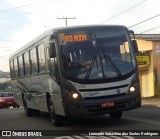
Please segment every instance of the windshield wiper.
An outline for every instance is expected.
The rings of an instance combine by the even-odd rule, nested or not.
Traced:
[[[110,56],[105,54],[105,52],[103,48],[103,44],[105,43],[102,43],[97,45],[98,46],[100,46],[102,50],[107,66],[108,64],[107,60],[108,60],[114,70],[117,75],[118,76],[122,76],[122,74],[116,65],[110,57]]]
[[[89,77],[93,68],[93,66],[96,60],[97,69],[98,69],[97,56],[97,54],[95,54],[95,55],[92,59],[91,64],[89,66],[89,70],[88,68],[87,72],[85,76],[85,79],[89,79]]]
[[[111,56],[106,55],[103,50],[104,57],[107,64],[108,63],[107,60],[108,60],[115,72],[116,72],[117,76],[122,76],[122,74],[116,65],[110,57]]]

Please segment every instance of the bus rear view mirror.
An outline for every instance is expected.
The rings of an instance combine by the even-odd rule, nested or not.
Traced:
[[[132,42],[134,49],[135,53],[138,53],[138,48],[137,41],[136,40],[132,40]]]
[[[138,51],[138,47],[137,43],[134,32],[133,30],[129,30],[130,38],[131,36],[132,43],[134,50],[135,54],[136,53],[140,52]]]
[[[50,58],[55,58],[56,56],[55,43],[53,41],[51,44],[50,42],[49,49],[49,54]]]

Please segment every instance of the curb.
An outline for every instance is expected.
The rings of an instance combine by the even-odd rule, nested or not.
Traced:
[[[146,106],[153,107],[160,107],[160,105],[154,104],[150,104],[142,103],[142,106]]]

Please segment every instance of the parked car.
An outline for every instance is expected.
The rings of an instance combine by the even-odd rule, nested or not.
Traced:
[[[18,109],[19,105],[14,101],[14,97],[12,92],[0,92],[0,109],[4,107],[12,107],[16,108],[17,107]]]

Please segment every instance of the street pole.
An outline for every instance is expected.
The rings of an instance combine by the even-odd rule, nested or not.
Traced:
[[[57,17],[57,19],[61,19],[65,20],[66,27],[67,25],[68,27],[68,19],[77,19],[74,17],[60,17],[62,18]]]

